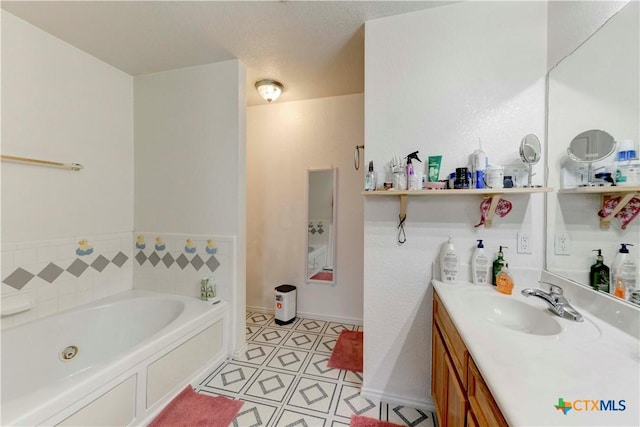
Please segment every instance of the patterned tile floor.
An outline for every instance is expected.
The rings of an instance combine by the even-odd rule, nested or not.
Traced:
[[[432,413],[392,404],[373,402],[360,396],[362,377],[359,373],[328,368],[327,363],[341,330],[361,330],[360,326],[297,318],[292,324],[281,326],[275,324],[273,315],[248,312],[247,317],[247,349],[239,358],[228,361],[205,378],[196,388],[198,392],[238,399],[245,402],[233,423],[233,427],[257,427],[261,426],[288,427],[333,427],[348,426],[352,413],[413,427],[434,427]]]

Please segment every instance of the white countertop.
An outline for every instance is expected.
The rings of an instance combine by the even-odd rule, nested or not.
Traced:
[[[512,426],[640,426],[640,341],[592,315],[580,307],[573,305],[583,316],[584,322],[575,322],[561,318],[547,310],[547,304],[540,298],[522,296],[520,292],[524,287],[516,286],[510,296],[500,294],[491,285],[474,285],[469,283],[447,284],[434,280],[433,284],[506,420]],[[535,335],[515,330],[479,317],[477,309],[479,304],[486,304],[487,298],[481,294],[514,299],[537,309],[556,320],[563,329],[556,335]],[[615,409],[622,409],[621,400],[625,406],[624,410],[593,410],[592,402],[575,402],[585,400],[615,401]],[[565,414],[556,408],[559,398],[576,403],[576,407]]]

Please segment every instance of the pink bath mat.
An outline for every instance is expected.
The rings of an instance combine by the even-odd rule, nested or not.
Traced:
[[[350,422],[350,427],[402,427],[400,425],[386,421],[384,421],[368,417],[356,415],[352,415]]]
[[[359,372],[363,372],[363,333],[358,331],[349,331],[343,330],[338,338],[328,362],[327,366],[331,368],[355,371]]]
[[[243,404],[242,401],[233,400],[222,396],[212,396],[196,393],[190,385],[189,385],[168,404],[149,425],[149,427],[228,427],[232,422]]]

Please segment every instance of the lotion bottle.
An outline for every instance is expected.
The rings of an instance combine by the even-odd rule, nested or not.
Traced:
[[[442,245],[439,262],[440,263],[441,281],[445,283],[456,283],[458,278],[458,272],[459,268],[458,257],[451,238],[449,237],[448,241]]]
[[[485,285],[489,283],[492,266],[489,257],[485,254],[484,249],[483,240],[477,240],[478,243],[472,257],[472,283],[480,285]]]
[[[619,251],[614,260],[611,270],[613,273],[611,283],[615,283],[617,289],[618,281],[619,278],[626,288],[625,295],[630,295],[632,291],[636,289],[636,281],[637,267],[633,258],[629,254],[629,250],[626,246],[633,246],[632,244],[622,243]],[[612,292],[617,292],[616,288]]]

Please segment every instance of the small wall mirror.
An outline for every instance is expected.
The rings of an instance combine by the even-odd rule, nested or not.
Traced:
[[[522,139],[520,147],[520,155],[522,162],[528,166],[528,180],[527,187],[532,187],[533,165],[537,164],[540,160],[542,151],[540,142],[537,136],[533,134],[528,134]]]
[[[336,225],[336,208],[337,168],[328,168],[324,169],[309,169],[307,173],[307,228],[306,249],[307,249],[305,270],[307,283],[320,283],[331,284],[335,283],[336,273],[335,269]]]

